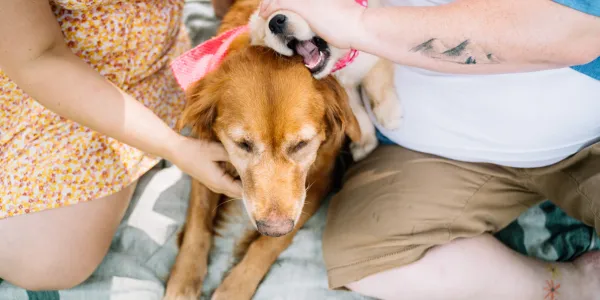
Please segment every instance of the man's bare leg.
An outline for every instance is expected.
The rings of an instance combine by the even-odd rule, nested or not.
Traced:
[[[359,281],[347,285],[348,289],[370,296],[382,299],[425,300],[451,300],[455,299],[494,300],[576,300],[599,299],[600,291],[600,252],[594,252],[584,255],[571,263],[550,263],[523,256],[511,250],[489,235],[485,235],[476,238],[456,240],[448,244],[431,249],[421,260],[406,266],[369,276]]]

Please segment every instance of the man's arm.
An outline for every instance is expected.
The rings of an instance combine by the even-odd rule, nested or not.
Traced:
[[[352,47],[387,58],[398,63],[442,72],[459,73],[498,73],[531,71],[585,64],[600,56],[600,18],[556,3],[549,0],[461,0],[451,4],[434,7],[402,7],[370,8],[364,11],[361,18],[363,27]]]

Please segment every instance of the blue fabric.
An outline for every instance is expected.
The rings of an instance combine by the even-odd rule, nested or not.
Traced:
[[[597,58],[597,59],[585,65],[573,66],[572,69],[589,76],[597,80],[600,80],[600,57]]]
[[[392,141],[385,136],[378,130],[376,128],[376,136],[380,144],[385,145],[396,145],[396,143]]]
[[[558,3],[571,8],[593,16],[600,17],[600,0],[554,0],[554,2]],[[587,64],[571,67],[575,70],[591,77],[597,80],[600,80],[600,56],[595,60]]]
[[[554,2],[558,3],[563,5],[588,14],[598,17],[600,17],[600,1],[596,0],[554,0]]]

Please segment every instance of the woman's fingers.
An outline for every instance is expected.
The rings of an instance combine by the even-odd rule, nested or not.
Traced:
[[[229,162],[229,155],[225,149],[222,145],[223,144],[217,143],[212,142],[207,145],[206,146],[206,151],[208,151],[213,161],[228,162]]]
[[[216,163],[212,165],[215,167],[212,173],[217,174],[221,174],[218,176],[214,176],[212,182],[207,184],[210,184],[209,188],[215,192],[226,195],[230,197],[240,199],[242,196],[242,186],[240,180],[235,180],[232,176],[228,174],[223,170]]]

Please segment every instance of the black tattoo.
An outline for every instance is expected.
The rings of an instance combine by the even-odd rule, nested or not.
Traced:
[[[438,39],[433,38],[411,49],[412,52],[417,52],[434,59],[437,59],[462,64],[492,64],[501,62],[493,54],[483,50],[482,48],[474,44],[468,39],[453,47],[449,47]]]
[[[428,51],[432,49],[433,49],[432,43],[437,39],[431,39],[411,49],[412,52]]]
[[[470,43],[469,40],[465,40],[457,46],[453,48],[442,53],[442,55],[451,56],[455,57],[458,56],[462,55],[466,48]]]

